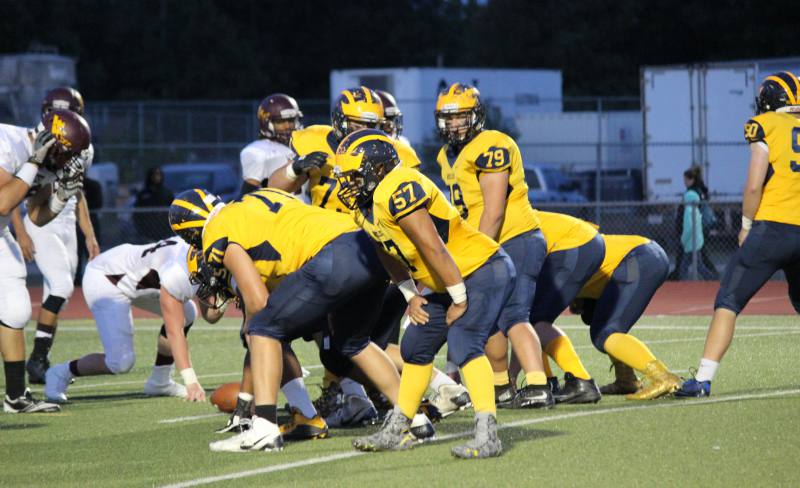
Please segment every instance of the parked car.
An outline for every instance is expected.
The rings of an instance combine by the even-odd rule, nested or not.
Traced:
[[[534,203],[555,202],[581,203],[587,201],[586,197],[578,192],[579,182],[557,169],[532,165],[526,165],[524,169],[526,181],[529,187],[528,196],[530,201]]]
[[[241,184],[238,165],[218,162],[189,163],[167,164],[161,167],[164,177],[164,185],[175,194],[194,188],[203,188],[217,195],[224,201],[231,201],[238,197]]]

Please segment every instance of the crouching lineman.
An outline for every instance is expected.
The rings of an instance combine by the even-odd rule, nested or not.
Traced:
[[[45,225],[62,211],[70,198],[78,194],[82,186],[83,170],[78,155],[90,146],[91,132],[85,120],[78,114],[63,110],[54,110],[45,117],[39,131],[7,125],[0,125],[0,267],[4,271],[0,277],[0,350],[4,363],[6,392],[3,411],[11,413],[52,412],[60,410],[57,405],[35,400],[25,385],[24,327],[31,315],[30,299],[26,286],[26,269],[20,248],[8,229],[9,217],[22,201],[26,200],[29,219],[37,226]]]
[[[390,401],[396,404],[400,379],[395,367],[383,351],[370,342],[369,331],[377,315],[388,280],[369,238],[357,228],[350,217],[307,205],[286,192],[273,189],[256,190],[227,205],[203,190],[196,189],[184,192],[177,196],[170,210],[170,225],[184,240],[203,249],[204,262],[221,274],[230,272],[241,295],[248,321],[246,327],[249,338],[251,374],[253,381],[255,412],[250,429],[230,438],[211,443],[210,450],[235,452],[282,449],[283,441],[277,422],[277,396],[283,373],[283,343],[323,330],[330,318],[333,346],[351,358]]]
[[[190,279],[190,259],[192,268],[196,269],[196,260],[189,252],[189,246],[176,237],[145,245],[122,244],[105,252],[87,264],[82,283],[83,294],[95,320],[104,352],[91,354],[53,366],[46,373],[45,397],[51,401],[62,403],[67,401],[66,390],[73,377],[129,373],[135,364],[134,325],[131,310],[132,306],[160,315],[165,320],[158,338],[156,359],[150,376],[144,385],[144,394],[151,396],[175,396],[203,402],[205,395],[191,366],[186,335],[196,318],[197,310],[192,298],[196,290]],[[175,383],[172,376],[176,360],[186,386]],[[218,320],[219,316],[208,316],[210,322]]]
[[[628,333],[641,315],[657,290],[666,279],[669,271],[669,261],[663,249],[656,243],[644,237],[633,235],[602,235],[606,250],[605,257],[600,268],[584,285],[570,308],[575,313],[579,313],[585,324],[590,326],[591,341],[599,351],[608,354],[614,364],[616,381],[601,388],[602,394],[627,394],[626,398],[630,400],[650,400],[673,392],[678,388],[680,381],[679,377],[671,373],[664,364],[656,358],[645,344]],[[632,370],[640,372],[649,383],[646,387],[641,387]]]
[[[337,150],[337,166],[359,168],[339,174],[340,199],[353,210],[357,220],[372,223],[364,229],[383,247],[382,260],[393,279],[407,297],[412,324],[402,337],[401,352],[405,364],[402,371],[399,400],[378,433],[352,441],[355,448],[366,451],[399,450],[412,448],[414,438],[409,433],[411,422],[430,380],[435,354],[446,341],[451,359],[460,367],[476,413],[475,437],[464,445],[453,448],[452,455],[467,458],[498,456],[503,449],[498,438],[491,366],[484,352],[486,341],[513,289],[515,272],[510,260],[497,243],[468,225],[430,180],[419,172],[399,166],[399,158],[391,139],[379,130],[362,130],[347,136]],[[424,297],[418,295],[412,277],[434,291]]]

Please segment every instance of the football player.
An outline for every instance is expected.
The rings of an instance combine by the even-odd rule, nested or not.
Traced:
[[[656,358],[645,344],[633,336],[629,332],[669,273],[669,260],[661,247],[655,242],[643,237],[634,235],[601,235],[605,244],[606,254],[600,269],[585,283],[570,307],[571,311],[580,314],[584,323],[589,326],[592,343],[601,352],[608,354],[615,368],[616,379],[614,383],[601,387],[601,394],[627,394],[626,398],[630,400],[649,400],[671,393],[677,389],[680,383],[679,377],[671,373],[664,364]],[[632,370],[640,371],[648,382],[647,387],[641,387]]]
[[[515,142],[506,134],[493,130],[484,130],[485,111],[476,88],[455,82],[440,93],[436,103],[435,115],[438,132],[445,144],[440,150],[437,157],[443,180],[450,188],[450,201],[468,223],[502,245],[514,264],[517,274],[514,291],[511,299],[502,310],[497,333],[490,339],[487,349],[495,374],[496,398],[498,407],[527,408],[545,408],[553,406],[554,402],[543,367],[541,345],[532,325],[528,322],[538,276],[545,258],[547,246],[539,226],[539,220],[529,201],[520,152]],[[527,385],[514,394],[514,385],[509,381],[508,364],[508,342],[509,338],[525,375]]]
[[[704,397],[710,395],[710,388],[720,362],[732,341],[737,316],[755,294],[776,271],[783,270],[788,284],[788,295],[796,311],[800,312],[800,214],[797,209],[800,202],[800,82],[794,74],[785,71],[769,76],[761,83],[756,101],[757,115],[745,123],[744,135],[750,147],[749,168],[743,196],[741,230],[739,236],[739,248],[726,267],[714,305],[714,313],[706,340],[703,355],[695,378],[686,381],[675,395],[679,397]]]
[[[255,413],[250,429],[230,438],[209,444],[212,451],[249,451],[282,449],[283,440],[277,422],[277,394],[283,374],[282,344],[325,329],[330,318],[333,346],[351,358],[390,401],[396,403],[399,379],[396,369],[384,352],[370,342],[369,331],[379,310],[387,279],[369,238],[357,229],[350,217],[307,205],[286,192],[269,188],[249,193],[234,203],[224,205],[215,197],[202,190],[190,190],[177,196],[170,210],[170,224],[184,240],[202,249],[205,262],[221,273],[229,272],[235,281],[248,317],[247,327],[254,392]]]
[[[72,295],[78,262],[76,230],[76,217],[83,233],[90,260],[99,254],[100,250],[89,215],[88,205],[81,191],[70,199],[66,206],[53,221],[44,226],[35,226],[28,216],[22,218],[18,207],[13,214],[12,221],[16,237],[26,261],[35,261],[44,278],[44,289],[42,306],[39,312],[33,349],[26,365],[30,383],[44,384],[44,375],[49,366],[48,354],[52,346],[57,325],[58,315]],[[81,115],[85,112],[82,95],[73,88],[63,87],[50,90],[43,99],[41,110],[42,119],[55,109],[70,110]],[[92,162],[94,151],[92,144],[78,156],[84,172],[88,170]]]
[[[292,135],[290,146],[296,155],[293,161],[286,165],[284,171],[275,172],[269,183],[270,187],[281,189],[291,193],[297,192],[304,183],[308,182],[312,205],[340,212],[348,211],[337,196],[339,191],[338,183],[334,172],[334,155],[337,147],[344,137],[354,131],[365,128],[377,128],[384,118],[384,112],[380,97],[372,90],[363,86],[344,90],[335,100],[331,116],[332,126],[315,125],[296,131]],[[398,141],[397,146],[403,165],[409,167],[418,167],[421,163],[411,147]]]
[[[402,135],[403,129],[403,114],[394,96],[387,91],[381,90],[375,90],[382,102],[384,109],[384,117],[379,128],[393,139],[398,140],[402,142],[410,147],[410,143],[406,137]]]
[[[257,115],[259,126],[259,138],[245,147],[240,154],[243,182],[241,193],[245,194],[262,187],[266,187],[268,180],[274,171],[284,166],[294,155],[289,145],[293,132],[302,128],[302,119],[303,115],[294,97],[281,93],[276,93],[268,96],[261,101],[258,108]]]
[[[354,447],[366,451],[409,449],[415,442],[409,428],[431,377],[434,356],[446,341],[451,358],[460,367],[476,413],[475,437],[463,445],[453,448],[452,455],[463,458],[498,456],[503,449],[498,438],[491,366],[484,352],[486,340],[513,288],[515,275],[513,265],[497,243],[465,222],[430,180],[417,171],[399,166],[400,158],[391,139],[379,130],[362,130],[349,135],[337,149],[337,166],[359,168],[342,172],[338,179],[343,188],[340,197],[355,214],[373,240],[382,246],[381,260],[408,301],[411,322],[402,339],[401,350],[404,365],[401,378],[399,401],[376,434],[353,440]],[[423,297],[417,293],[414,278],[433,291]]]
[[[54,110],[45,116],[38,130],[0,124],[0,234],[0,266],[3,270],[0,280],[0,348],[4,363],[6,392],[3,411],[13,413],[52,412],[60,410],[57,405],[35,400],[25,385],[24,327],[31,315],[30,299],[26,286],[26,270],[21,249],[7,228],[12,212],[25,199],[30,220],[37,226],[45,225],[58,215],[81,189],[83,174],[82,162],[77,158],[91,144],[91,131],[85,120],[73,111]]]
[[[558,389],[556,380],[549,369],[549,361],[544,357],[545,370],[551,384],[555,388],[554,397],[556,403],[594,403],[600,400],[601,393],[580,359],[569,337],[559,328],[553,324],[556,319],[570,304],[584,285],[600,268],[605,256],[605,244],[597,229],[591,224],[567,215],[539,211],[540,227],[547,243],[547,255],[539,277],[531,311],[530,320],[539,335],[544,352],[555,361],[565,373],[565,385]]]
[[[61,403],[67,402],[66,390],[73,377],[128,373],[133,368],[136,359],[134,348],[134,324],[130,308],[135,307],[160,315],[164,321],[157,342],[157,354],[151,374],[144,386],[144,393],[149,396],[177,396],[192,401],[205,401],[205,394],[192,367],[186,336],[197,315],[197,309],[192,299],[198,287],[191,282],[191,273],[196,272],[197,263],[188,246],[177,237],[145,245],[123,244],[104,252],[87,265],[82,282],[83,294],[94,318],[104,353],[93,353],[51,367],[46,374],[45,397],[51,401]],[[180,385],[171,379],[176,363],[185,385]],[[208,322],[217,321],[222,314],[205,312]]]

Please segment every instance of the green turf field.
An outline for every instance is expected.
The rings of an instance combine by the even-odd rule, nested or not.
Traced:
[[[219,437],[212,431],[226,421],[210,404],[189,404],[173,398],[149,399],[140,394],[154,357],[158,322],[140,319],[136,337],[137,366],[129,375],[80,378],[68,391],[72,402],[56,415],[0,415],[0,486],[193,486],[204,483],[226,486],[634,486],[800,486],[800,383],[797,372],[800,332],[796,317],[742,317],[733,346],[722,365],[710,400],[688,401],[665,399],[647,403],[633,403],[611,396],[592,406],[561,406],[549,411],[500,411],[501,435],[506,453],[500,458],[475,461],[453,460],[448,451],[471,427],[471,413],[461,412],[436,425],[439,441],[402,453],[363,454],[350,448],[351,438],[373,429],[334,430],[330,439],[290,444],[280,453],[210,453],[206,443]],[[646,317],[633,332],[681,376],[697,365],[708,321],[707,317]],[[231,320],[220,326],[196,325],[190,336],[194,365],[206,390],[238,378],[242,355],[236,322]],[[51,358],[54,364],[101,348],[91,321],[74,321],[61,324]],[[608,359],[590,346],[587,329],[570,316],[560,320],[600,385],[611,380]],[[298,341],[295,351],[313,376],[306,379],[312,398],[317,397],[321,371],[313,346]],[[34,338],[28,332],[28,348]]]

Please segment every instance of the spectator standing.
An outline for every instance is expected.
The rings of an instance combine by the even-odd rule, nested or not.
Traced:
[[[708,259],[703,259],[702,255],[705,243],[704,214],[702,207],[708,199],[708,190],[702,179],[700,167],[694,166],[684,172],[684,182],[687,189],[683,196],[682,203],[682,210],[679,215],[682,254],[678,257],[677,262],[678,276],[683,280],[689,279],[694,259],[697,259],[697,271],[700,277],[706,280],[716,280],[716,274],[708,266]]]
[[[168,216],[168,209],[175,195],[163,183],[163,173],[160,167],[156,166],[148,171],[143,188],[137,193],[134,205],[135,208],[153,208],[162,207],[165,211],[141,212],[134,212],[133,217],[134,225],[138,234],[150,242],[160,240],[174,235],[169,225]]]

